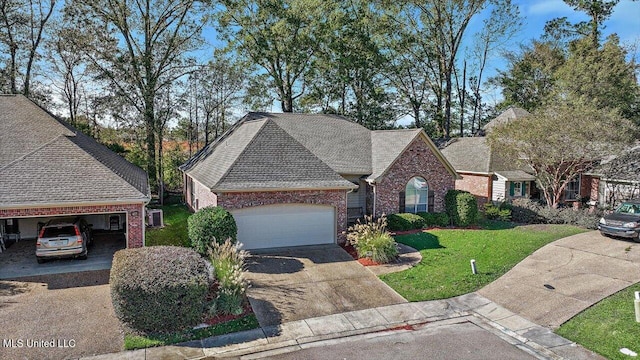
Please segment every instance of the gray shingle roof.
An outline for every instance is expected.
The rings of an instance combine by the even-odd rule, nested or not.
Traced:
[[[497,174],[505,178],[509,181],[533,181],[536,179],[534,175],[528,173],[522,170],[502,170],[494,172]]]
[[[409,144],[417,137],[421,130],[417,129],[409,129],[405,130],[391,130],[371,131],[372,165],[372,172],[368,179],[376,179],[383,174],[386,170]]]
[[[486,132],[490,132],[492,128],[509,122],[515,119],[522,118],[530,115],[530,113],[522,108],[514,107],[510,107],[504,111],[499,115],[488,123],[484,125],[482,129]]]
[[[458,172],[490,173],[492,171],[491,164],[491,151],[484,137],[466,137],[453,139],[441,152]]]
[[[189,160],[180,168],[213,191],[238,191],[254,189],[356,188],[352,183],[344,179],[341,175],[369,176],[373,181],[382,174],[421,131],[417,129],[384,131],[372,131],[341,116],[320,114],[295,114],[249,113],[220,138]]]
[[[24,205],[81,203],[139,201],[145,201],[149,196],[149,186],[146,172],[122,158],[94,140],[55,118],[23,96],[0,96],[0,174],[0,206],[17,206]]]
[[[230,191],[261,188],[268,189],[340,188],[358,188],[353,184],[346,180],[334,171],[292,137],[275,122],[271,119],[259,121],[264,124],[260,130],[247,145],[242,154],[217,184],[210,187],[216,190]]]
[[[622,155],[602,164],[591,171],[590,174],[598,175],[606,180],[615,181],[619,181],[636,183],[640,183],[640,147],[636,147]]]
[[[271,119],[301,144],[336,172],[342,174],[368,174],[372,172],[370,130],[341,116],[324,114],[265,113],[249,113],[246,118],[267,118]]]

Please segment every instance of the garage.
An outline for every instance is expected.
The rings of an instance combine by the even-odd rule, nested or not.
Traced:
[[[256,249],[326,244],[336,243],[336,219],[335,208],[331,206],[302,204],[279,204],[253,207],[231,210],[238,227],[238,241],[244,244],[243,248],[248,250]]]
[[[144,247],[145,224],[145,206],[150,200],[150,188],[146,172],[91,138],[52,115],[23,95],[0,96],[0,203],[0,237],[6,242],[7,248],[3,249],[0,241],[0,260],[1,276],[19,275],[31,270],[54,271],[48,269],[56,264],[56,273],[72,271],[83,264],[89,264],[100,252],[109,262],[114,248]],[[105,249],[88,249],[88,261],[54,261],[38,265],[35,257],[36,239],[40,229],[48,220],[62,217],[82,217],[96,234],[106,234],[103,239],[111,240],[112,245]],[[51,248],[60,247],[49,252],[61,251],[63,255],[80,255],[73,249],[67,254],[62,247],[69,239],[60,239],[46,245]]]

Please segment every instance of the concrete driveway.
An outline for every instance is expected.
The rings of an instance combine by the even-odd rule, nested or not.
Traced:
[[[640,244],[621,239],[614,239],[601,236],[596,230],[561,239],[545,246],[529,256],[500,278],[479,291],[481,295],[538,324],[552,328],[556,328],[591,305],[614,293],[640,281]]]
[[[248,292],[249,299],[261,326],[275,325],[286,322],[406,302],[402,297],[380,280],[371,272],[354,260],[340,247],[335,245],[290,248],[256,254],[247,259],[248,269],[246,275],[252,285]]]
[[[110,298],[109,277],[109,270],[94,271],[60,274],[23,278],[18,281],[0,280],[0,358],[8,360],[17,359],[67,359],[121,351],[123,347],[123,334],[120,323],[115,316]],[[54,347],[41,347],[44,342]],[[40,348],[33,344],[41,344]]]
[[[36,239],[24,239],[16,243],[12,244],[4,251],[0,255],[0,279],[12,279],[31,276],[36,276],[50,274],[57,274],[86,271],[101,270],[109,270],[111,266],[113,255],[116,251],[124,248],[126,244],[124,234],[120,233],[102,233],[96,232],[93,237],[94,243],[88,248],[88,260],[68,259],[51,260],[42,264],[37,263],[35,255]]]

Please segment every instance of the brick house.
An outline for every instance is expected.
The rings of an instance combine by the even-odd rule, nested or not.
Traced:
[[[0,95],[0,231],[18,234],[23,239],[36,238],[39,225],[54,217],[61,216],[82,216],[97,229],[117,229],[125,232],[128,247],[140,247],[144,245],[145,224],[144,217],[145,205],[150,199],[148,179],[146,172],[49,113],[22,95]]]
[[[532,170],[526,167],[520,167],[507,161],[489,147],[484,135],[497,126],[530,115],[526,110],[515,107],[510,107],[483,127],[481,131],[475,137],[454,138],[446,144],[442,150],[443,154],[454,167],[461,177],[455,181],[455,189],[468,191],[477,197],[479,207],[488,201],[497,202],[507,201],[522,197],[536,199],[540,199],[540,193],[536,186],[535,177]],[[587,174],[582,174],[566,186],[563,202],[578,204],[583,198],[592,198],[592,187],[598,188],[597,178]]]
[[[207,206],[221,206],[231,211],[238,225],[238,237],[247,249],[253,249],[343,242],[348,222],[367,214],[379,215],[399,212],[444,211],[444,194],[455,186],[456,172],[424,132],[419,129],[372,131],[341,116],[318,114],[293,114],[249,113],[217,140],[202,150],[181,167],[185,181],[185,198],[188,205],[194,211]]]
[[[584,181],[582,185],[584,188],[583,192],[590,195],[589,198],[591,205],[612,208],[618,205],[621,201],[634,198],[640,198],[640,141],[635,146],[616,158],[606,161],[599,165],[582,177],[588,180]]]

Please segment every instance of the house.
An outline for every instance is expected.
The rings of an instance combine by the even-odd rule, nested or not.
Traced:
[[[622,155],[608,161],[605,161],[586,174],[592,180],[584,185],[590,193],[590,200],[593,205],[596,204],[601,207],[615,207],[622,200],[640,197],[640,145],[637,145]]]
[[[54,217],[82,215],[97,229],[118,229],[125,231],[128,247],[140,247],[144,245],[145,224],[144,217],[145,204],[151,200],[147,173],[100,144],[49,113],[22,95],[1,95],[0,100],[0,228],[9,233],[19,234],[21,238],[37,238],[39,225]]]
[[[489,201],[495,202],[508,201],[518,198],[525,198],[540,199],[540,192],[536,186],[535,177],[532,170],[526,167],[511,163],[490,148],[484,135],[490,133],[496,126],[528,116],[529,114],[526,110],[515,107],[510,107],[483,127],[475,137],[455,138],[448,142],[442,150],[443,154],[454,167],[460,176],[455,185],[456,189],[468,191],[477,197],[479,207]],[[564,196],[564,203],[573,203],[578,204],[583,200],[592,196],[592,188],[598,180],[587,174],[582,174],[567,185]]]
[[[365,214],[380,215],[401,212],[444,211],[444,194],[455,186],[456,172],[424,132],[418,129],[372,131],[341,116],[320,114],[280,114],[255,112],[248,114],[213,143],[203,149],[180,168],[184,173],[186,202],[193,211],[208,206],[221,206],[231,211],[238,225],[238,239],[248,249],[268,248],[331,243],[344,240],[348,222]]]
[[[459,190],[465,190],[476,196],[479,207],[490,201],[496,202],[506,201],[521,197],[537,197],[535,186],[535,177],[524,168],[518,167],[506,161],[493,151],[488,144],[484,135],[496,126],[528,115],[527,110],[511,107],[485,125],[478,134],[483,136],[455,138],[448,142],[442,150],[443,154],[454,167],[460,176],[455,183],[455,188]]]

